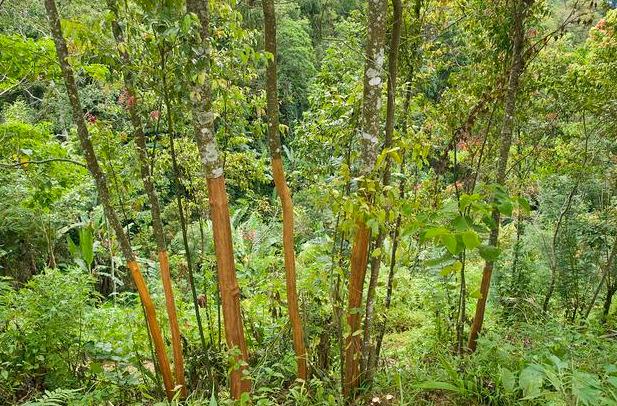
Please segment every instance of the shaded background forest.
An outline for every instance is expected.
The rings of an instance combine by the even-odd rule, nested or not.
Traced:
[[[368,271],[381,270],[374,280],[373,325],[364,333],[379,350],[359,393],[359,404],[617,404],[617,257],[617,4],[610,1],[547,0],[531,2],[523,27],[522,67],[503,182],[498,182],[508,90],[511,79],[515,19],[512,0],[403,0],[392,144],[379,150],[373,171],[365,177],[361,134],[367,21],[366,2],[355,0],[276,1],[278,91],[284,166],[294,203],[297,276],[300,311],[312,377],[298,382],[286,300],[281,214],[270,165],[265,73],[270,56],[264,50],[262,2],[220,0],[210,2],[212,60],[207,80],[211,82],[215,133],[223,161],[231,214],[231,226],[253,398],[255,404],[343,404],[341,377],[347,332],[345,321],[351,251],[359,212],[372,234]],[[164,399],[139,299],[84,159],[42,1],[0,2],[0,402],[10,404],[59,400],[68,404],[155,403]],[[147,146],[148,164],[160,202],[184,352],[189,404],[231,403],[226,383],[230,354],[226,350],[208,195],[191,119],[190,82],[204,80],[191,52],[198,25],[180,1],[153,2],[134,0],[119,3]],[[91,141],[108,181],[112,201],[145,276],[158,311],[166,344],[170,342],[150,204],[142,180],[129,112],[135,101],[123,82],[124,69],[111,28],[112,17],[104,2],[57,1]],[[474,354],[465,352],[486,261],[495,263],[483,328]],[[489,244],[495,210],[501,227],[497,245]],[[389,3],[385,43],[391,39],[393,10]],[[385,84],[379,113],[384,124],[387,109]],[[197,299],[194,304],[189,278],[193,278]],[[363,297],[371,294],[368,274]],[[195,307],[204,327],[198,329]]]

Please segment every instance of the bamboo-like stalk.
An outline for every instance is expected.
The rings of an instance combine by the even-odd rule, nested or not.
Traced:
[[[174,383],[161,332],[156,316],[156,311],[145,281],[137,263],[128,238],[111,203],[106,177],[99,165],[84,118],[77,87],[72,69],[68,61],[68,52],[66,42],[62,33],[58,11],[54,0],[45,0],[45,5],[58,57],[72,110],[73,119],[77,127],[77,132],[89,171],[96,182],[98,195],[108,221],[115,233],[126,260],[146,314],[146,318],[155,348],[156,355],[163,379],[167,398],[172,400],[174,392]]]
[[[269,61],[266,72],[266,87],[269,143],[271,156],[271,164],[275,187],[281,202],[283,217],[283,244],[288,312],[292,330],[292,337],[294,349],[296,354],[297,372],[299,379],[306,380],[308,376],[307,358],[304,340],[304,333],[299,311],[296,283],[296,276],[294,242],[294,224],[293,203],[285,175],[281,155],[281,141],[279,133],[279,111],[277,89],[277,79],[276,20],[274,4],[274,0],[262,0],[264,18],[265,50],[273,55],[273,59]]]

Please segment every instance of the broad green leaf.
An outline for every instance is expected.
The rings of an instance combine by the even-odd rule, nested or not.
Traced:
[[[440,238],[443,245],[447,248],[450,253],[455,254],[457,253],[457,244],[456,237],[452,234],[448,232],[449,233],[442,234]]]
[[[462,231],[466,230],[470,227],[469,226],[465,218],[464,217],[459,215],[453,220],[452,224],[455,230],[458,231]]]
[[[540,396],[544,380],[543,374],[538,365],[532,365],[527,367],[522,370],[519,376],[519,386],[522,391],[525,398],[530,399]]]
[[[510,200],[507,200],[503,201],[497,205],[497,208],[501,214],[508,216],[512,216],[513,207],[512,203]]]
[[[516,387],[516,378],[513,372],[511,371],[507,368],[500,368],[501,376],[501,382],[506,392],[510,393],[514,392],[514,391]]]
[[[462,238],[463,241],[467,249],[472,250],[479,246],[481,242],[476,232],[472,230],[467,230],[469,231],[466,231],[461,234]]]

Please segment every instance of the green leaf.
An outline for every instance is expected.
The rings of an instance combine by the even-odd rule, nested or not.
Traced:
[[[442,390],[460,393],[462,389],[451,384],[446,382],[434,381],[427,381],[417,385],[417,388],[421,389],[425,389]]]
[[[506,368],[502,368],[500,369],[501,375],[501,382],[506,392],[510,393],[514,392],[516,385],[516,378],[513,372]]]
[[[79,234],[79,239],[81,255],[86,264],[88,269],[92,269],[91,268],[94,258],[94,249],[93,232],[92,227],[88,226],[80,229]]]
[[[531,208],[529,203],[527,199],[521,196],[519,196],[517,200],[520,208],[525,214],[529,214],[531,212]]]
[[[572,392],[577,399],[584,405],[590,405],[597,404],[596,402],[599,398],[602,392],[599,388],[601,386],[596,376],[579,371],[574,371],[572,377]]]
[[[460,272],[462,268],[462,263],[459,261],[454,262],[454,263],[444,267],[440,272],[440,275],[446,277],[452,274]]]
[[[527,367],[522,370],[519,376],[519,386],[522,391],[525,398],[530,399],[537,397],[541,395],[541,391],[544,380],[542,371],[540,369],[537,365],[532,365]]]
[[[470,227],[469,226],[465,218],[464,217],[459,215],[454,219],[452,223],[455,230],[458,231],[462,231],[466,230]]]
[[[481,257],[485,260],[491,262],[493,262],[499,257],[500,253],[500,249],[496,247],[487,245],[480,245],[479,248],[479,252]]]
[[[467,249],[472,250],[479,246],[481,242],[476,232],[472,230],[469,230],[462,233],[462,239]]]
[[[497,205],[497,208],[501,214],[508,216],[512,216],[513,207],[512,202],[509,200],[505,200],[503,201]]]
[[[81,257],[80,249],[79,249],[70,236],[67,236],[67,243],[69,251],[74,259],[77,259]]]
[[[447,248],[450,253],[455,254],[457,253],[457,244],[456,237],[452,234],[448,232],[448,233],[441,235],[441,241],[443,245]]]
[[[443,227],[435,227],[427,230],[426,231],[424,235],[424,239],[429,239],[437,237],[449,232],[448,231],[447,229]]]
[[[214,393],[216,392],[212,391],[212,394],[209,402],[209,406],[218,406],[218,404]]]

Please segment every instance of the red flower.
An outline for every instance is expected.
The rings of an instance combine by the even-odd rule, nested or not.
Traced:
[[[90,112],[86,112],[85,117],[86,120],[91,124],[92,124],[96,123],[97,119],[97,117],[93,114]]]
[[[160,111],[158,110],[154,110],[150,112],[150,116],[151,120],[155,121],[159,119],[160,117]]]

